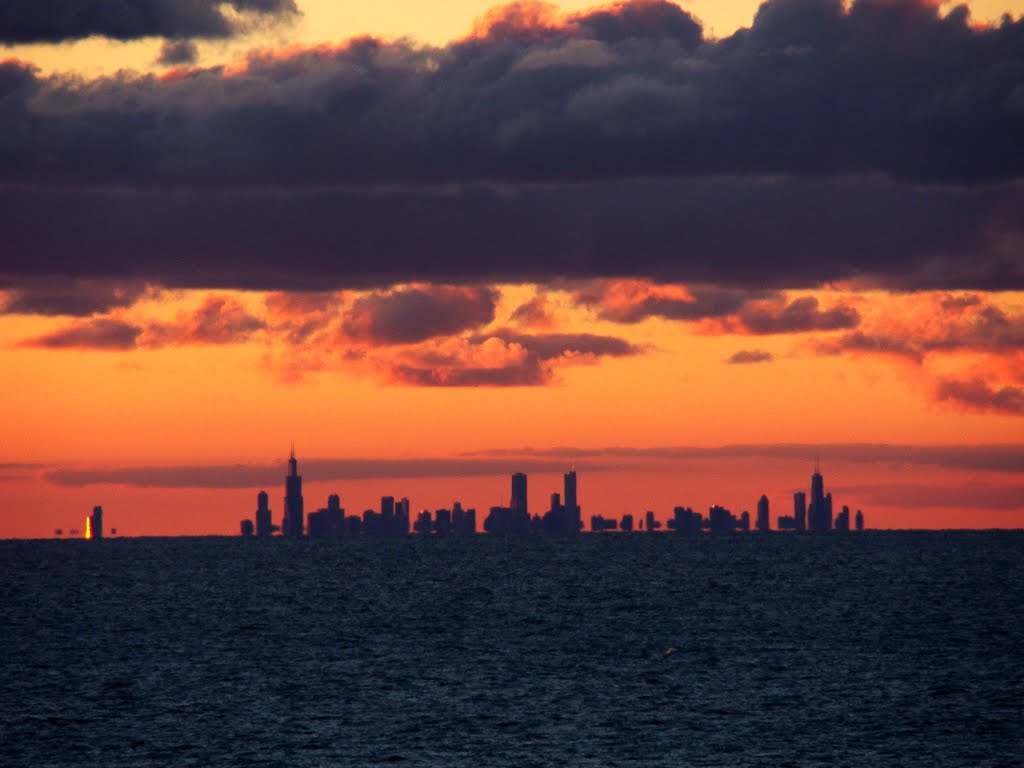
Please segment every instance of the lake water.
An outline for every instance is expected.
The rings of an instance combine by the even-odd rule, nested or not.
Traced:
[[[689,539],[668,534],[583,535],[574,539],[422,538],[328,542],[215,538],[0,542],[0,766],[357,766],[387,763],[428,766],[1021,766],[1024,744],[1024,534],[1009,532],[867,532],[857,535],[743,535]]]

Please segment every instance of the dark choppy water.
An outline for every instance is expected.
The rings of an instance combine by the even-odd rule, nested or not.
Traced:
[[[855,536],[742,536],[689,540],[667,535],[587,535],[576,540],[422,539],[330,543],[220,539],[0,542],[0,766],[322,765],[497,766],[1020,766],[1024,759],[1024,537],[1021,533],[871,533]]]

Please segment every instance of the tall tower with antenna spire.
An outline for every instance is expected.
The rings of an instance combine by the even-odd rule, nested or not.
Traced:
[[[292,445],[288,466],[288,473],[285,478],[286,484],[286,493],[284,501],[284,518],[282,522],[282,532],[284,536],[299,538],[304,535],[304,506],[302,492],[302,477],[298,474],[297,461],[295,456],[294,445]]]
[[[824,492],[823,478],[820,472],[820,459],[816,455],[811,484],[811,494],[810,507],[808,511],[808,528],[813,531],[826,530],[830,527],[830,512],[826,510],[826,500]],[[825,524],[828,517],[829,522]]]

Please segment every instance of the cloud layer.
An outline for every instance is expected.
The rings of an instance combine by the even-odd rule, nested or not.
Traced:
[[[635,277],[756,287],[799,287],[847,278],[903,287],[1024,287],[1024,184],[1024,21],[1006,21],[997,28],[973,27],[961,7],[941,16],[936,4],[919,0],[859,0],[846,9],[839,0],[769,0],[750,26],[722,40],[709,39],[689,14],[669,2],[635,2],[561,19],[531,5],[491,13],[474,36],[439,48],[361,39],[333,48],[256,53],[238,67],[176,70],[165,77],[121,75],[91,80],[41,75],[19,62],[0,63],[0,201],[9,223],[0,273],[18,281],[38,275],[123,276],[189,287],[332,288],[413,281],[542,280],[566,277]],[[272,12],[286,5],[266,0],[255,7]]]
[[[1024,120],[1024,20],[991,29],[972,27],[962,6],[941,17],[934,3],[923,0],[857,0],[847,12],[839,0],[771,0],[760,8],[752,26],[720,41],[705,39],[694,19],[675,5],[647,0],[545,25],[515,9],[496,16],[485,34],[436,49],[361,38],[334,49],[254,54],[242,70],[195,70],[170,78],[120,76],[84,82],[40,77],[15,62],[3,65],[0,123],[12,140],[0,146],[0,180],[17,183],[252,186],[538,181],[555,182],[718,174],[885,174],[900,179],[968,184],[1018,179],[1024,169],[1019,133]],[[220,5],[194,1],[160,6],[216,15]],[[289,2],[236,2],[238,8],[280,12]]]
[[[506,449],[449,458],[366,459],[362,458],[303,459],[305,475],[321,481],[400,477],[409,478],[504,475],[513,471],[536,472],[564,472],[568,457],[575,457],[584,472],[618,471],[628,467],[624,462],[640,459],[648,467],[653,460],[672,462],[702,459],[780,459],[810,463],[815,455],[825,456],[827,461],[939,467],[946,469],[1024,474],[1024,445],[932,446],[885,444],[762,444],[713,447],[678,446],[632,449],[611,447],[599,448]],[[253,488],[277,485],[280,481],[281,463],[233,465],[48,468],[42,476],[58,486],[75,487],[94,484],[118,484],[145,487]],[[1019,485],[1008,489],[1003,486],[1000,504],[1006,504],[1006,491],[1018,492]],[[1014,506],[1020,506],[1019,495]]]
[[[127,40],[149,37],[184,38],[188,37],[219,38],[228,37],[256,18],[267,20],[281,19],[298,13],[294,0],[152,0],[41,0],[5,0],[0,6],[0,43],[56,43],[96,36]]]

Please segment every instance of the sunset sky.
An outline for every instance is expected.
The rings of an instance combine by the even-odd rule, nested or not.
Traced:
[[[44,537],[78,528],[96,503],[122,535],[235,534],[265,488],[280,522],[287,451],[295,444],[309,513],[337,492],[350,515],[378,505],[380,495],[409,496],[413,510],[462,504],[479,512],[508,500],[510,473],[528,471],[531,512],[543,512],[571,463],[577,468],[584,517],[723,505],[739,514],[768,494],[772,519],[792,512],[792,492],[807,489],[816,455],[837,508],[863,509],[870,528],[1024,528],[1024,0],[956,5],[913,0],[721,2],[523,3],[500,7],[469,0],[201,0],[179,5],[141,0],[137,15],[82,13],[76,0],[12,0],[0,17],[0,538]]]

